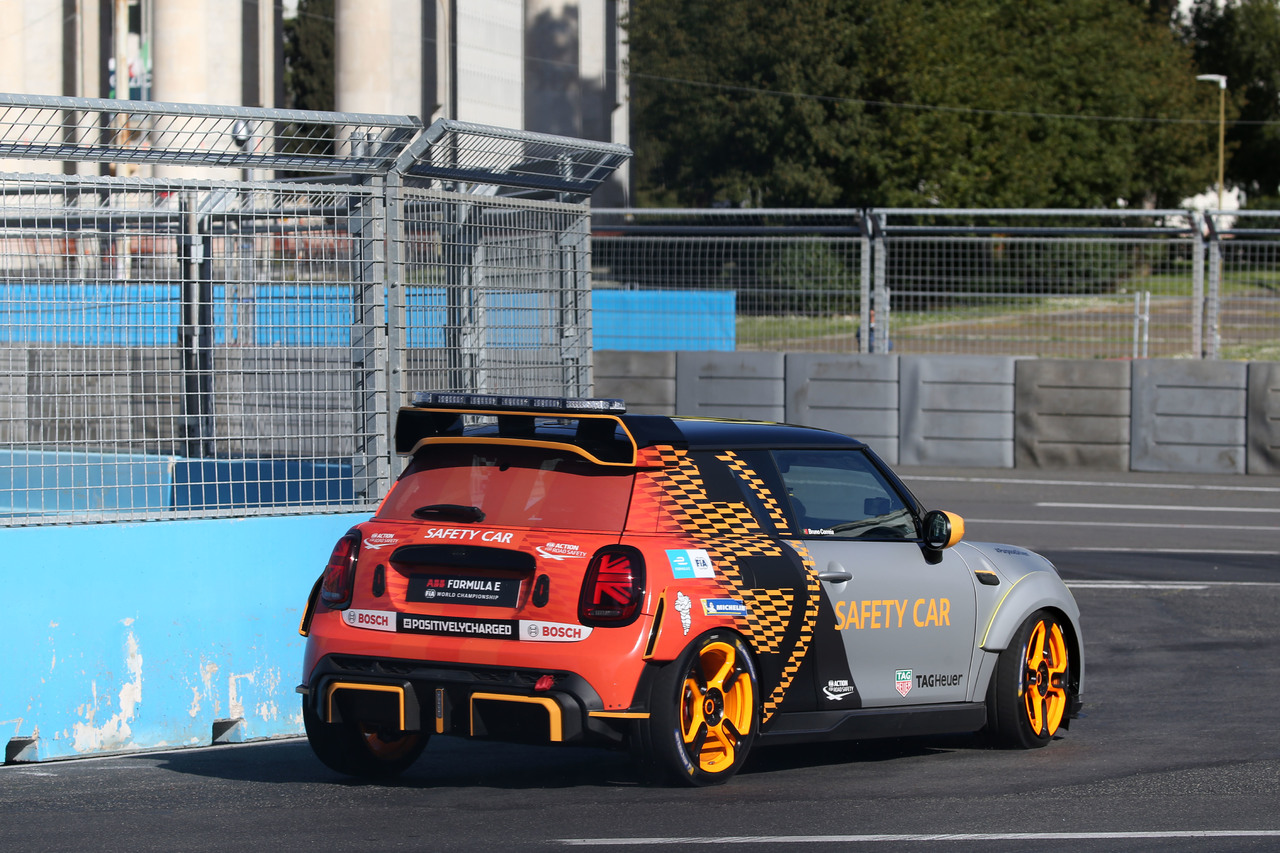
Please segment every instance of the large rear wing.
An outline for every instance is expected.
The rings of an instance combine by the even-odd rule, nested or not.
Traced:
[[[399,409],[394,436],[396,453],[410,456],[424,445],[438,443],[505,443],[568,449],[599,465],[636,467],[638,442],[622,416],[627,412],[624,400],[608,398],[570,398],[419,392],[411,397],[410,405]]]

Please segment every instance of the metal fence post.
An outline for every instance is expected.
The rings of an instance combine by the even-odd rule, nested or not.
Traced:
[[[887,242],[885,238],[885,221],[883,213],[873,212],[871,217],[874,249],[873,254],[874,279],[871,309],[873,313],[870,320],[868,339],[873,345],[871,351],[882,354],[889,352],[890,346],[891,316],[890,295],[887,283]],[[879,334],[876,338],[875,333],[878,328]]]
[[[351,354],[355,397],[353,408],[356,420],[353,431],[356,440],[352,460],[355,495],[365,500],[377,500],[390,484],[390,465],[388,431],[389,422],[387,383],[388,346],[382,289],[385,276],[386,188],[381,178],[373,177],[368,182],[374,191],[351,214],[354,261],[352,296]],[[352,195],[352,204],[357,203],[357,196]]]
[[[859,309],[859,329],[870,330],[873,250],[873,213],[865,209],[860,218],[860,268],[858,301]],[[870,333],[857,335],[857,349],[859,353],[870,353]]]
[[[1193,263],[1192,302],[1192,352],[1195,358],[1203,359],[1205,355],[1204,344],[1205,282],[1205,230],[1206,226],[1204,214],[1193,211],[1190,215],[1192,225],[1193,237],[1192,257]]]
[[[1208,224],[1208,260],[1207,293],[1204,313],[1205,335],[1205,357],[1211,359],[1219,358],[1220,338],[1219,320],[1222,270],[1222,245],[1216,222],[1211,214],[1206,213],[1205,219]]]

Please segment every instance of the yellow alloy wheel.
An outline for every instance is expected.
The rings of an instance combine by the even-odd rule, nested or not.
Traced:
[[[1059,728],[1068,705],[1066,679],[1069,660],[1067,646],[1060,627],[1056,621],[1041,619],[1032,628],[1026,647],[1023,696],[1028,722],[1033,732],[1041,736],[1052,736]]]
[[[745,734],[750,732],[754,713],[755,697],[752,681],[740,658],[741,652],[727,642],[712,642],[701,648],[685,677],[681,696],[680,724],[683,740],[691,758],[696,760],[700,769],[709,773],[719,772],[735,764],[738,758],[738,750]]]

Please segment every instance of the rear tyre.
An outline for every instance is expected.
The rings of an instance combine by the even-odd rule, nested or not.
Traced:
[[[1042,747],[1048,743],[1061,725],[1069,705],[1070,665],[1069,652],[1060,620],[1048,611],[1041,610],[1031,615],[1021,626],[1007,649],[1000,654],[987,697],[989,728],[997,744],[1005,747],[1026,749]]]
[[[759,721],[759,696],[757,675],[750,650],[739,636],[723,629],[707,633],[688,646],[677,661],[664,667],[657,675],[650,696],[650,717],[638,723],[637,759],[646,782],[653,784],[668,782],[692,786],[706,786],[724,783],[741,768],[755,739]]]
[[[368,779],[388,779],[398,776],[415,763],[425,748],[429,737],[427,732],[380,731],[376,728],[356,723],[326,723],[321,721],[304,698],[303,705],[304,725],[310,746],[321,762],[331,769],[347,775]]]

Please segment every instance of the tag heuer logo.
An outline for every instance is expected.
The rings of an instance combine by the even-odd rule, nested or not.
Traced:
[[[904,697],[909,693],[912,687],[912,670],[900,670],[896,671],[895,685],[898,692]]]

